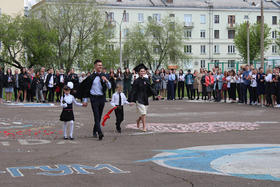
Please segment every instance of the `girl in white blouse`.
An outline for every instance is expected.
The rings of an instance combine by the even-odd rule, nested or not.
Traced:
[[[74,103],[78,106],[83,106],[83,104],[77,102],[73,95],[70,94],[71,90],[70,88],[72,87],[73,89],[73,83],[71,84],[69,84],[70,83],[69,81],[67,86],[66,84],[63,89],[64,93],[64,96],[61,97],[61,105],[63,108],[62,112],[60,116],[60,120],[64,122],[64,128],[63,126],[64,134],[64,138],[65,140],[68,139],[67,132],[67,124],[69,121],[70,125],[70,132],[69,136],[70,140],[74,140],[73,136],[74,124],[74,118],[73,107],[73,103]]]

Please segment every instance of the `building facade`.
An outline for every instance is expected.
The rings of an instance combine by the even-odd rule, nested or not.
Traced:
[[[198,69],[202,67],[209,67],[208,64],[212,66],[223,63],[227,68],[234,68],[234,62],[242,60],[234,44],[235,30],[237,25],[247,21],[251,24],[253,24],[260,20],[261,13],[260,8],[260,0],[214,0],[210,1],[198,0],[99,0],[101,8],[105,10],[107,18],[116,23],[114,38],[112,42],[117,48],[119,44],[119,25],[122,21],[122,35],[123,43],[130,29],[136,24],[145,24],[148,20],[151,17],[159,21],[166,17],[173,17],[183,25],[185,31],[184,38],[184,47],[181,49],[192,58],[180,63],[180,67],[184,69]],[[264,21],[271,29],[271,36],[272,44],[265,53],[265,58],[280,58],[279,51],[275,41],[278,36],[276,31],[279,31],[280,7],[280,2],[275,0],[264,0]],[[51,2],[55,0],[43,0],[40,4]]]
[[[24,11],[24,0],[1,0],[0,3],[0,16],[1,14],[5,14],[13,16],[19,15],[17,14],[23,15]]]

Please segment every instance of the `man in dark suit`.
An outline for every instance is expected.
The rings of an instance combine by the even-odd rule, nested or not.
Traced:
[[[50,72],[47,76],[47,78],[45,83],[47,87],[48,91],[48,101],[50,102],[54,102],[54,91],[56,83],[56,76],[54,75],[54,71],[55,70],[51,69],[48,71]]]
[[[103,73],[102,72],[103,65],[101,60],[96,60],[94,63],[95,73],[92,74],[88,77],[79,85],[76,93],[76,97],[79,98],[83,98],[83,105],[87,106],[87,99],[85,98],[90,98],[92,110],[94,115],[94,122],[95,120],[93,131],[93,137],[97,138],[97,134],[98,132],[99,140],[102,140],[104,136],[102,132],[100,124],[106,98],[106,90],[111,88],[111,85],[105,74]]]

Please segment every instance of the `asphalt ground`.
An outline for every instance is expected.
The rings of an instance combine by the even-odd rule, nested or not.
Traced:
[[[176,163],[161,165],[149,159],[160,153],[185,148],[207,146],[213,146],[239,144],[280,144],[279,134],[280,130],[280,122],[279,109],[265,108],[240,104],[179,101],[151,101],[148,111],[148,132],[144,133],[139,129],[135,128],[137,115],[135,106],[125,106],[125,120],[122,124],[122,134],[117,133],[115,129],[115,117],[113,112],[111,119],[107,121],[106,126],[102,128],[105,136],[103,140],[99,141],[92,137],[93,117],[90,105],[86,108],[75,106],[75,120],[74,141],[63,140],[62,129],[62,122],[58,121],[61,110],[60,106],[51,107],[31,107],[0,105],[0,186],[60,186],[165,186],[226,187],[230,186],[237,187],[250,186],[254,187],[275,186],[280,186],[277,168],[272,168],[274,163],[279,166],[280,157],[277,151],[270,161],[259,161],[260,155],[255,162],[250,162],[256,157],[242,157],[242,163],[250,163],[250,167],[245,164],[244,167],[236,168],[244,172],[242,176],[226,173],[226,171],[232,171],[230,166],[221,166],[224,170],[219,173],[206,168],[204,163],[208,158],[202,153],[203,160],[197,162],[185,159],[180,160]],[[106,103],[104,114],[111,108],[110,104]],[[277,177],[273,180],[264,177],[270,174]],[[169,153],[171,161],[179,158]],[[200,157],[197,153],[189,157]],[[245,174],[251,174],[255,177],[251,178]],[[264,159],[270,160],[266,153]],[[259,167],[256,174],[254,167]],[[227,156],[232,156],[230,152]]]

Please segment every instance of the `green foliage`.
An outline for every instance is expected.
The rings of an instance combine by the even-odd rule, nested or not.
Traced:
[[[54,56],[54,46],[53,44],[57,35],[55,31],[53,30],[47,30],[45,26],[38,20],[33,18],[29,18],[31,19],[26,19],[23,25],[22,24],[23,31],[24,45],[26,49],[28,56],[29,65],[30,67],[39,66],[44,66],[51,67],[53,63],[54,59],[55,58],[51,58]]]
[[[261,53],[261,24],[253,24],[255,25],[250,25],[249,32],[250,32],[249,36],[250,36],[249,44],[250,50],[250,62],[259,58]],[[247,24],[246,22],[242,24],[241,24],[237,27],[236,31],[235,40],[234,38],[235,45],[244,61],[245,63],[247,60]],[[269,38],[270,34],[270,29],[265,23],[264,30],[264,50],[267,50],[271,42]]]
[[[52,47],[52,43],[54,40],[56,34],[52,31],[47,30],[44,26],[40,21],[33,18],[29,18],[18,16],[14,18],[5,14],[0,17],[0,41],[2,41],[3,48],[1,52],[0,61],[5,64],[18,68],[22,68],[23,66],[27,66],[31,67],[36,66],[44,66],[51,63],[51,57],[53,53]],[[28,64],[26,64],[25,59],[25,52],[28,57]]]
[[[132,61],[133,64],[138,64],[143,63],[147,65],[151,70],[156,70],[162,66],[172,63],[175,64],[188,58],[188,57],[183,51],[183,40],[184,32],[183,27],[174,20],[170,18],[166,18],[159,22],[153,19],[149,19],[147,24],[143,25],[139,24],[133,27],[133,28],[127,37],[126,41],[124,45],[124,58],[128,60]],[[158,64],[154,65],[155,61]]]
[[[67,3],[63,1],[48,4],[37,12],[41,20],[46,24],[48,28],[55,30],[58,34],[55,43],[55,64],[61,68],[66,68],[68,71],[72,66],[77,66],[84,70],[88,70],[92,65],[93,60],[96,58],[101,58],[104,54],[111,55],[104,52],[105,46],[109,43],[110,37],[107,36],[105,31],[107,30],[109,26],[105,20],[105,13],[99,10],[95,1],[83,0],[68,0]]]
[[[22,25],[24,21],[23,17],[18,16],[14,18],[11,17],[11,16],[5,15],[4,14],[0,16],[0,40],[2,43],[2,49],[0,58],[0,62],[6,64],[19,68],[21,68],[23,64],[22,58],[23,56],[22,54],[24,49],[23,42],[22,32],[23,34]]]

